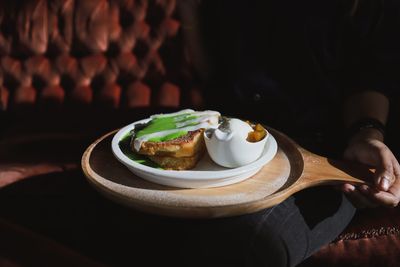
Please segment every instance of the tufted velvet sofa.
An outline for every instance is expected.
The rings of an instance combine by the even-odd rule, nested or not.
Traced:
[[[80,157],[86,146],[103,133],[155,112],[170,111],[183,107],[202,108],[207,107],[202,98],[202,84],[197,80],[183,40],[181,20],[174,0],[34,0],[30,1],[0,1],[0,196],[0,266],[113,266],[123,264],[117,260],[103,256],[100,246],[90,241],[85,232],[93,229],[104,231],[100,228],[113,219],[93,215],[99,204],[106,210],[117,210],[117,217],[129,212],[102,199],[85,182],[79,166]],[[400,223],[399,208],[393,209],[363,210],[357,213],[351,225],[333,242],[323,248],[301,266],[400,266]],[[104,222],[98,222],[95,218],[102,218]]]

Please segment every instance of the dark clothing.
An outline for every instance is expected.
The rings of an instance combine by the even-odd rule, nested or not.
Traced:
[[[271,266],[275,267],[286,266],[295,266],[308,257],[322,246],[328,243],[338,236],[347,225],[354,215],[355,209],[349,201],[339,192],[330,187],[322,187],[305,190],[296,194],[277,206],[252,214],[232,218],[218,219],[213,221],[201,222],[195,227],[200,235],[193,238],[200,238],[204,242],[193,242],[207,246],[203,251],[210,254],[205,259],[214,259],[214,265],[203,262],[197,266]]]
[[[315,0],[299,1],[294,0],[252,1],[205,1],[204,31],[213,62],[216,67],[215,76],[207,96],[210,107],[233,116],[257,121],[280,130],[316,153],[340,157],[344,143],[342,119],[342,104],[345,97],[361,90],[377,90],[392,98],[400,84],[400,27],[400,2],[393,0],[380,1],[370,0],[357,1],[359,5],[354,9],[354,1],[340,0],[319,1]],[[240,243],[242,249],[250,252],[248,256],[256,266],[294,266],[325,244],[333,240],[351,220],[355,208],[341,194],[332,190],[318,188],[298,193],[276,207],[255,214],[227,220],[232,227],[237,223],[243,227],[247,225],[255,239],[251,242],[247,239]],[[239,227],[232,236],[232,240],[243,235],[246,230]],[[235,241],[220,244],[239,246]],[[228,226],[226,231],[233,231]]]
[[[23,227],[41,235],[48,237],[84,255],[113,267],[143,266],[154,267],[166,266],[183,267],[243,267],[247,261],[249,267],[274,267],[293,266],[339,234],[353,216],[354,208],[340,192],[328,187],[323,187],[302,191],[277,206],[252,214],[228,218],[201,220],[178,219],[141,213],[116,203],[97,193],[84,178],[81,171],[76,170],[43,175],[21,181],[0,189],[0,203],[1,219]],[[30,254],[25,250],[37,244],[30,240],[27,245],[23,245],[19,254],[6,249],[0,251],[0,256],[19,258]],[[20,238],[21,233],[10,247],[35,237]],[[65,249],[56,246],[55,251]],[[9,247],[3,241],[3,247]],[[24,231],[19,230],[22,234],[27,235]]]
[[[219,25],[219,27],[206,26],[206,34],[212,37],[209,47],[217,67],[215,80],[217,89],[210,92],[209,101],[214,100],[214,106],[235,115],[248,116],[280,129],[293,136],[298,135],[299,129],[311,132],[323,131],[327,132],[333,127],[341,127],[341,105],[343,97],[358,90],[378,90],[390,96],[395,94],[400,82],[400,40],[398,37],[400,29],[400,3],[395,0],[378,1],[372,0],[359,1],[357,11],[353,12],[353,1],[339,0],[318,1],[314,0],[302,1],[289,0],[277,1],[218,1],[220,8],[215,8],[215,0],[211,5],[206,23]]]

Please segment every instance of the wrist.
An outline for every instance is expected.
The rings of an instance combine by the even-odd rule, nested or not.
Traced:
[[[360,140],[375,139],[383,142],[385,134],[385,126],[383,123],[376,119],[372,118],[365,118],[358,120],[351,124],[351,125],[348,129],[348,141],[351,142],[356,140]]]
[[[348,139],[348,142],[351,143],[359,141],[374,140],[378,140],[382,142],[384,141],[384,137],[382,133],[378,130],[373,128],[369,128],[367,129],[363,129],[359,131],[353,135]]]

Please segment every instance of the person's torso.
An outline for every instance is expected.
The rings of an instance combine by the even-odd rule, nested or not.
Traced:
[[[315,0],[305,1],[297,1],[291,0],[277,1],[227,1],[221,5],[219,19],[219,36],[216,54],[220,63],[220,84],[227,88],[225,94],[232,94],[232,104],[236,110],[241,104],[243,108],[251,108],[254,112],[276,124],[289,122],[293,125],[306,126],[322,123],[336,110],[341,108],[337,106],[340,98],[340,82],[338,77],[343,64],[342,29],[346,14],[347,7],[342,6],[340,1],[332,0],[322,4]]]

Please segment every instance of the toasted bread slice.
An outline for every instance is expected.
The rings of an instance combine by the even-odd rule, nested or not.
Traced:
[[[146,156],[164,168],[177,170],[193,168],[206,150],[203,136],[204,130],[210,127],[216,127],[219,122],[220,113],[215,111],[210,110],[197,112],[196,111],[187,109],[175,113],[154,115],[150,117],[152,119],[147,123],[139,124],[131,142],[131,149],[138,153]]]
[[[203,135],[204,129],[200,129],[198,130],[189,132],[185,135],[175,139],[169,141],[159,142],[153,142],[149,141],[143,142],[138,153],[149,156],[182,158],[193,157],[204,152],[205,148],[204,140]],[[133,144],[132,145],[132,149],[134,149]]]
[[[194,168],[202,156],[204,152],[200,153],[198,153],[190,157],[181,157],[159,156],[148,156],[149,159],[158,164],[163,168],[165,169],[174,170],[186,170]]]

